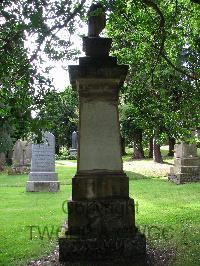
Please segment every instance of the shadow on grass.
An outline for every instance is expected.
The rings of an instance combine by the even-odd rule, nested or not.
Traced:
[[[164,161],[163,164],[172,165],[173,166],[175,164],[168,162]]]
[[[129,181],[136,180],[147,179],[151,179],[154,177],[147,176],[137,173],[129,171],[125,171],[129,178]]]

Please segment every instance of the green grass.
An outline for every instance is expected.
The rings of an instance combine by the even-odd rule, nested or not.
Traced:
[[[63,166],[59,166],[57,169],[61,183],[61,191],[57,193],[29,193],[25,192],[25,184],[28,179],[28,175],[12,175],[0,174],[0,197],[1,201],[0,210],[0,265],[25,265],[25,262],[31,260],[31,258],[37,258],[49,252],[55,247],[56,237],[56,231],[63,223],[67,216],[62,207],[62,203],[70,197],[71,191],[71,185],[63,185],[67,183],[71,184],[71,179],[75,172],[75,168]],[[49,242],[47,235],[42,241],[38,232],[38,225],[41,232],[46,225],[50,230],[54,230],[53,233],[52,241]],[[30,235],[31,231],[30,226],[37,226],[33,229],[32,240]]]
[[[136,220],[142,231],[146,230],[148,240],[151,244],[162,250],[164,247],[176,249],[177,257],[176,262],[172,265],[200,265],[200,259],[199,255],[200,245],[199,238],[200,240],[200,184],[188,184],[179,186],[162,179],[146,179],[140,180],[130,181],[130,194],[137,204]],[[152,226],[156,226],[152,230],[151,229]]]
[[[0,265],[26,265],[26,262],[43,256],[51,251],[56,246],[56,229],[63,223],[67,216],[62,209],[62,203],[70,197],[71,191],[71,179],[75,172],[75,167],[69,167],[65,165],[60,160],[57,170],[61,184],[61,191],[57,193],[25,193],[25,184],[28,178],[27,175],[8,176],[5,174],[0,174],[0,197],[1,201],[0,210]],[[176,260],[173,265],[187,266],[200,265],[199,254],[200,246],[199,241],[200,237],[199,233],[200,227],[200,184],[189,184],[177,186],[163,178],[153,178],[148,173],[139,175],[132,172],[126,172],[130,177],[130,196],[137,202],[136,222],[142,231],[146,233],[148,242],[157,249],[174,249],[176,254]],[[54,229],[52,242],[48,240],[47,235],[43,240],[39,238],[38,227],[43,230],[44,226],[48,226],[50,230]],[[30,225],[36,226],[33,231],[32,240],[30,238]],[[141,172],[139,168],[137,172]],[[143,160],[144,164],[147,161]]]

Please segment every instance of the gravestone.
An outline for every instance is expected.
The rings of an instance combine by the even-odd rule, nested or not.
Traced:
[[[26,141],[18,140],[15,144],[13,148],[12,161],[12,170],[8,173],[10,174],[14,174],[18,173],[20,174],[25,173],[29,173],[30,171],[31,162],[32,154],[32,145],[30,142]]]
[[[55,138],[53,134],[46,132],[43,137],[43,143],[39,144],[33,144],[32,147],[32,154],[31,171],[29,175],[29,181],[27,181],[26,190],[26,191],[31,192],[37,192],[44,191],[55,192],[59,190],[59,182],[57,181],[58,177],[57,173],[55,171]]]
[[[195,144],[188,144],[183,142],[180,144],[176,144],[175,147],[175,154],[174,167],[170,167],[170,173],[168,178],[169,180],[174,182],[177,184],[181,184],[191,182],[199,182],[200,180],[200,159],[197,155],[197,148]]]
[[[75,131],[73,131],[71,139],[72,141],[72,146],[69,151],[71,156],[72,156],[76,157],[77,155],[77,148],[78,144],[77,139],[77,132]]]
[[[79,98],[79,127],[78,142],[79,144],[77,170],[75,177],[72,178],[72,199],[68,201],[68,227],[64,226],[59,238],[59,259],[67,265],[145,265],[146,249],[146,243],[145,236],[139,232],[135,224],[135,209],[134,200],[129,197],[129,180],[123,169],[121,154],[120,136],[118,111],[119,91],[124,82],[129,67],[125,65],[118,65],[116,58],[109,56],[112,40],[108,38],[92,37],[83,37],[83,45],[86,57],[79,58],[79,66],[69,66],[70,81],[74,89],[78,90]],[[99,34],[99,28],[95,30],[95,24],[92,32]],[[99,19],[97,14],[97,24]]]

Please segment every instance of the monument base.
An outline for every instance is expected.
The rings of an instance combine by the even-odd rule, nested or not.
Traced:
[[[17,166],[12,166],[12,168],[8,171],[8,175],[14,175],[21,174],[19,175],[24,174],[29,174],[30,172],[30,165],[26,165],[20,166],[21,165]]]
[[[200,176],[196,176],[191,174],[178,173],[180,174],[169,174],[168,176],[168,180],[173,182],[177,184],[182,184],[196,182],[200,182]]]
[[[29,192],[57,192],[60,188],[60,182],[58,181],[27,181],[26,186],[26,191]]]
[[[76,238],[72,236],[67,239],[66,232],[62,232],[64,236],[59,238],[59,260],[65,265],[79,265],[83,266],[104,265],[119,265],[142,266],[146,265],[146,243],[145,236],[138,232],[133,236],[121,238],[90,238],[86,239]]]
[[[63,227],[59,239],[60,261],[67,263],[63,265],[92,265],[104,265],[108,262],[108,265],[145,265],[146,251],[146,240],[144,235],[139,232],[135,225],[135,213],[134,200],[130,198],[119,198],[117,199],[108,199],[73,201],[74,200],[68,201],[68,225]]]
[[[29,181],[57,181],[58,177],[58,174],[54,172],[30,172],[29,175]]]
[[[69,149],[70,156],[78,157],[77,156],[77,149],[70,148],[72,149]]]
[[[170,168],[170,173],[168,176],[168,180],[173,182],[177,184],[181,184],[195,182],[200,182],[200,167],[192,165],[193,160],[189,159],[187,159],[191,164],[191,166],[185,165],[178,165],[178,164],[180,160],[175,160],[175,166]],[[185,159],[180,159],[183,161],[184,160],[185,163],[186,159]]]

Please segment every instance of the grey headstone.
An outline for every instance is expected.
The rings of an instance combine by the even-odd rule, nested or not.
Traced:
[[[78,147],[77,132],[75,131],[73,131],[72,136],[72,146],[69,151],[71,156],[77,157],[75,156],[77,156],[77,145]]]
[[[32,157],[31,168],[31,172],[55,172],[55,138],[53,134],[49,133],[45,133],[43,141],[45,142],[41,144],[33,144],[32,147]]]
[[[77,149],[77,133],[75,130],[72,134],[72,149]]]
[[[43,143],[39,144],[33,144],[32,147],[32,154],[31,171],[29,175],[29,180],[27,183],[27,191],[57,191],[59,188],[59,183],[57,180],[57,173],[55,173],[55,139],[54,135],[48,132],[45,132],[43,138]]]

